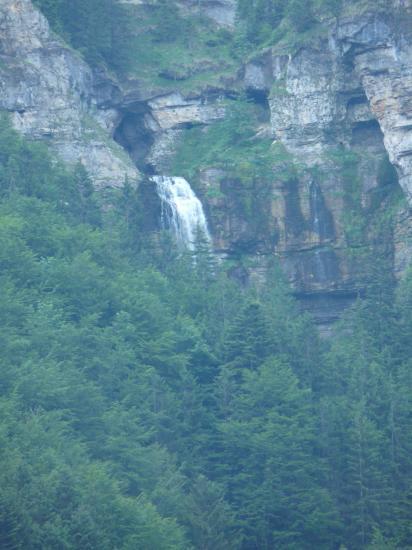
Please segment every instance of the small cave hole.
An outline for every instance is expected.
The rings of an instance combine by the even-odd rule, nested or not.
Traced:
[[[260,89],[248,88],[246,91],[246,95],[249,101],[253,102],[260,110],[259,115],[260,122],[269,122],[270,118],[270,108],[268,98],[268,91]]]
[[[382,188],[387,187],[399,186],[399,179],[398,174],[395,167],[390,161],[387,154],[381,161],[378,168],[377,180],[378,186]]]
[[[134,112],[125,112],[121,120],[114,133],[114,140],[126,150],[139,170],[148,175],[153,175],[155,171],[152,165],[146,162],[147,157],[153,144],[154,140],[152,132],[146,127],[144,118],[146,113],[142,112],[138,113]]]
[[[377,183],[376,187],[371,190],[370,195],[370,206],[372,210],[379,208],[389,197],[398,196],[402,196],[403,192],[400,186],[398,173],[394,165],[390,161],[388,154],[386,153],[381,159],[377,167],[376,182]]]
[[[356,49],[356,45],[351,45],[351,46],[348,51],[344,54],[343,58],[343,62],[347,69],[350,70],[354,70],[355,66]]]

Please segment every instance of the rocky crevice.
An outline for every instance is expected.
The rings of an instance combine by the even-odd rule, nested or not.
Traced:
[[[337,37],[342,45],[344,55],[352,57],[354,69],[359,76],[370,106],[371,111],[381,127],[384,137],[385,146],[391,161],[396,167],[399,175],[399,182],[409,201],[412,201],[412,104],[411,100],[412,70],[411,56],[412,52],[412,12],[410,2],[405,2],[402,11],[395,11],[389,20],[384,14],[369,14],[357,21],[343,21],[337,30]]]

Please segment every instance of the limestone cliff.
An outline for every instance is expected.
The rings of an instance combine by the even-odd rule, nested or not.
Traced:
[[[197,170],[193,183],[205,204],[216,253],[229,262],[231,273],[243,281],[265,277],[272,258],[277,256],[296,293],[321,322],[330,322],[362,289],[362,253],[371,252],[384,237],[396,276],[401,276],[411,259],[412,143],[412,7],[410,0],[398,0],[392,3],[347,2],[339,18],[324,18],[311,34],[292,44],[285,38],[243,60],[220,55],[226,46],[220,46],[235,26],[235,2],[231,0],[210,0],[200,3],[189,0],[175,2],[183,19],[188,17],[193,25],[202,16],[219,30],[214,38],[209,37],[186,59],[173,58],[165,64],[141,65],[118,79],[101,67],[92,69],[78,55],[51,32],[44,17],[26,0],[0,0],[0,107],[12,113],[14,126],[31,138],[47,140],[62,158],[72,163],[80,159],[89,170],[97,184],[120,185],[126,175],[136,178],[141,174],[183,176],[188,174],[173,173],[175,154],[195,127],[205,133],[225,118],[231,103],[244,93],[262,112],[254,128],[253,143],[270,139],[274,157],[269,191],[260,202],[250,198],[248,217],[238,198],[246,191],[222,163],[209,162]],[[153,1],[124,0],[136,25],[137,38],[150,32]],[[383,238],[378,229],[379,216],[390,210],[394,222]],[[393,200],[400,188],[406,200]],[[245,192],[259,194],[259,180],[253,189]]]
[[[111,138],[112,131],[117,122],[117,113],[113,110],[98,111],[94,92],[92,71],[79,55],[52,33],[46,20],[29,0],[0,0],[0,108],[11,113],[14,127],[31,139],[40,139],[49,143],[57,152],[62,159],[70,163],[81,161],[90,173],[97,185],[121,186],[125,177],[138,178],[138,172],[128,156]]]
[[[411,63],[412,32],[410,4],[403,3],[389,13],[371,4],[355,12],[347,10],[338,20],[326,21],[320,35],[290,54],[278,47],[268,50],[246,65],[244,73],[245,86],[268,96],[270,111],[270,135],[287,149],[304,167],[294,189],[289,185],[283,187],[284,205],[275,204],[273,211],[279,222],[280,236],[276,251],[281,255],[285,269],[298,292],[307,298],[317,296],[322,300],[326,291],[332,297],[348,297],[360,288],[358,268],[352,254],[352,246],[345,227],[348,209],[357,210],[364,221],[371,217],[372,204],[382,184],[380,170],[387,154],[399,177],[399,184],[411,205],[412,175],[411,167],[412,157],[412,98]],[[409,207],[399,207],[398,221],[394,234],[394,271],[397,276],[401,275],[412,254]],[[344,173],[345,155],[356,154],[356,167],[348,180]],[[349,186],[356,196],[357,206],[344,199]]]

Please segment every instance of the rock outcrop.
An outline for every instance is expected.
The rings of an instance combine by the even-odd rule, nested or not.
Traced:
[[[245,247],[248,229],[233,205],[233,197],[213,201],[209,211],[215,222],[214,233],[220,249],[231,252],[240,246],[249,257],[249,274],[261,277],[272,255],[278,256],[295,292],[321,322],[328,322],[339,316],[340,312],[362,289],[362,254],[370,253],[377,238],[369,224],[378,210],[377,200],[382,201],[380,208],[385,210],[387,196],[397,192],[398,182],[407,200],[400,208],[392,237],[393,269],[397,277],[401,277],[412,256],[411,226],[412,154],[412,32],[410,2],[403,2],[394,7],[389,18],[387,8],[381,12],[375,4],[352,13],[344,13],[340,19],[325,22],[318,36],[303,44],[292,53],[285,46],[268,49],[246,64],[243,73],[243,87],[255,98],[268,98],[270,113],[270,130],[265,131],[292,156],[300,168],[298,177],[285,182],[277,178],[274,167],[273,195],[269,227],[273,232],[265,242],[255,234],[255,245]],[[206,171],[205,187],[218,186],[224,177]],[[361,231],[368,236],[362,241],[352,235]]]
[[[411,204],[412,202],[412,100],[411,96],[412,86],[412,12],[410,3],[405,2],[388,18],[388,13],[367,13],[361,18],[344,19],[339,25],[336,36],[342,49],[342,57],[351,61],[367,97],[373,116],[379,123],[383,133],[385,146],[391,161],[398,170],[400,184]]]
[[[98,186],[121,186],[126,176],[136,179],[139,175],[131,160],[112,139],[112,133],[118,121],[116,110],[97,111],[92,71],[79,54],[68,47],[52,33],[46,20],[29,0],[0,0],[0,108],[10,113],[15,127],[30,139],[40,139],[48,142],[63,160],[71,163],[82,162]]]

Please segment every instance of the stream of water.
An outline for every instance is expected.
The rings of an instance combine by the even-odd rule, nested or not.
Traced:
[[[195,194],[187,180],[181,177],[153,176],[151,179],[156,185],[157,192],[161,201],[161,223],[163,228],[172,230],[178,243],[179,244],[193,251],[196,246],[196,240],[199,236],[211,242],[211,239],[204,211],[201,202]]]

